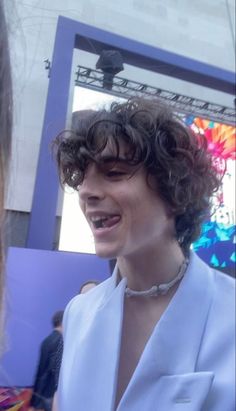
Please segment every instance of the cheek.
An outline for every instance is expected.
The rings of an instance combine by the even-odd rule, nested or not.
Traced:
[[[81,210],[83,213],[84,215],[85,213],[85,204],[81,199],[79,196],[78,200],[79,206]]]
[[[144,231],[146,227],[149,231],[153,227],[154,231],[157,225],[160,226],[167,224],[168,218],[169,220],[167,208],[163,202],[153,193],[148,191],[144,193],[143,197],[136,200],[134,212],[135,219],[137,220],[137,224],[144,226]]]
[[[130,200],[130,202],[127,202],[128,217],[129,222],[133,232],[139,233],[140,231],[145,234],[145,230],[151,221],[152,225],[153,224],[152,219],[153,221],[152,212],[150,208],[150,205],[145,198],[141,198],[141,197],[137,195]]]

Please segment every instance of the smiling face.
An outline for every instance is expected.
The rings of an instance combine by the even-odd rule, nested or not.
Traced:
[[[83,182],[80,187],[79,192],[80,206],[92,230],[95,242],[96,254],[103,258],[125,257],[137,255],[150,249],[164,243],[174,237],[174,221],[168,216],[166,204],[159,198],[156,190],[152,189],[147,182],[147,176],[144,167],[140,167],[129,165],[125,159],[124,149],[120,149],[119,161],[114,161],[114,155],[111,148],[106,147],[99,157],[98,163],[92,162],[88,165]]]

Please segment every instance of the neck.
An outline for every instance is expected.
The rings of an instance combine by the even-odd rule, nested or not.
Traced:
[[[177,242],[173,242],[171,246],[165,245],[165,249],[153,249],[139,255],[124,257],[119,257],[117,260],[119,272],[121,276],[127,278],[128,287],[134,290],[140,291],[148,289],[155,284],[160,284],[169,282],[176,276],[185,258],[182,251]]]

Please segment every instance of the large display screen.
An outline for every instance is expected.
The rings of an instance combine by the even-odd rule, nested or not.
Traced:
[[[211,218],[203,224],[202,229],[201,237],[193,244],[193,248],[201,258],[214,267],[225,269],[234,267],[236,259],[235,250],[235,164],[236,152],[235,148],[236,140],[236,131],[235,127],[218,123],[197,117],[187,115],[184,119],[187,125],[193,129],[195,133],[205,134],[208,142],[208,148],[214,155],[216,166],[223,177],[222,182],[222,187],[218,192],[216,196],[213,200],[213,208]]]

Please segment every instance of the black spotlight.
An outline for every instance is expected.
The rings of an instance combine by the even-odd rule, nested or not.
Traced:
[[[123,64],[123,60],[122,56],[120,52],[115,50],[103,50],[96,64],[96,68],[101,70],[104,74],[103,81],[103,88],[108,89],[106,90],[111,90],[113,85],[113,79],[116,74],[123,70],[124,70]]]

